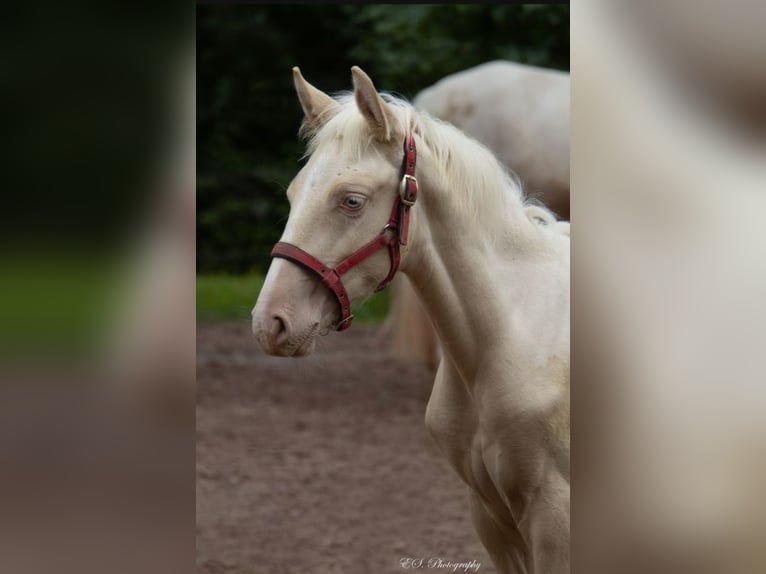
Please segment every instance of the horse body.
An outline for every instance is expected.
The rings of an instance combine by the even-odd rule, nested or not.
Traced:
[[[381,98],[366,75],[354,67],[354,99],[333,100],[308,84],[296,72],[296,85],[306,116],[306,128],[314,131],[311,159],[290,186],[291,212],[282,241],[309,249],[334,265],[379,231],[395,196],[401,159],[401,141],[408,132],[417,139],[419,200],[412,209],[409,242],[402,246],[401,270],[409,276],[439,334],[443,355],[426,412],[426,426],[455,470],[471,491],[471,511],[476,530],[500,573],[568,572],[569,554],[569,224],[558,224],[550,212],[523,203],[522,194],[488,150],[448,125],[418,114],[404,102]],[[289,261],[274,260],[253,313],[253,330],[263,347],[272,354],[299,355],[309,353],[316,331],[331,325],[338,314],[327,291],[301,267]],[[381,251],[348,273],[343,280],[352,302],[369,295],[390,267],[387,254]]]

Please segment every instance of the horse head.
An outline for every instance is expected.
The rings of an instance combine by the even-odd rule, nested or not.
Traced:
[[[319,332],[349,327],[351,304],[367,297],[390,281],[406,251],[406,229],[409,207],[414,201],[417,186],[415,178],[406,179],[407,150],[403,156],[402,143],[408,134],[406,107],[383,99],[369,78],[359,67],[352,67],[353,96],[330,97],[307,82],[296,67],[293,72],[296,91],[305,116],[300,132],[309,138],[308,160],[287,189],[290,212],[282,237],[272,253],[275,257],[269,269],[262,289],[252,313],[252,326],[255,337],[267,353],[282,356],[303,356],[312,353]],[[410,139],[413,155],[414,141]]]

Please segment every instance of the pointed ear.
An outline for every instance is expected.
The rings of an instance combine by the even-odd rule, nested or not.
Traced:
[[[351,68],[355,100],[358,108],[363,115],[367,120],[370,126],[378,135],[383,141],[388,141],[392,138],[393,118],[393,114],[387,105],[380,96],[368,75],[358,67],[355,66]]]
[[[306,81],[303,77],[298,67],[292,67],[294,83],[297,95],[305,115],[304,122],[300,130],[305,133],[315,131],[321,127],[339,108],[339,104],[332,98]]]

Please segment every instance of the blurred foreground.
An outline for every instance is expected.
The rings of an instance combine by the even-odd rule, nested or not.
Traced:
[[[9,75],[6,133],[14,143],[6,157],[12,166],[4,200],[0,267],[0,477],[0,572],[79,574],[181,574],[193,570],[194,507],[193,470],[194,387],[195,77],[191,11],[167,4],[148,11],[107,7],[80,15],[62,5],[29,20],[4,39],[20,43],[4,52],[14,59]]]
[[[610,3],[594,0],[572,6],[572,105],[573,273],[573,502],[574,562],[583,573],[766,573],[766,374],[762,358],[766,343],[766,223],[766,107],[766,39],[761,30],[766,17],[763,3],[733,2]]]

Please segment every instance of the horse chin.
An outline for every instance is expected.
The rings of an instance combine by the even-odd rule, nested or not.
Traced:
[[[298,358],[305,357],[310,355],[314,352],[316,345],[316,334],[315,334],[296,348],[291,354],[290,356],[294,358]]]
[[[287,356],[297,358],[304,357],[312,354],[315,349],[317,336],[319,332],[319,322],[312,324],[290,340],[288,345],[284,350],[283,356]]]

